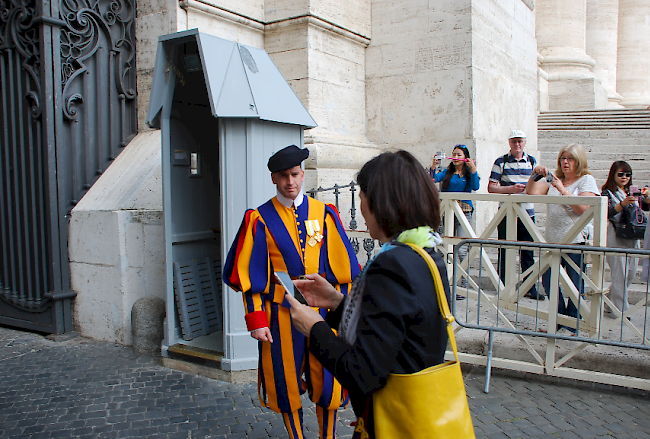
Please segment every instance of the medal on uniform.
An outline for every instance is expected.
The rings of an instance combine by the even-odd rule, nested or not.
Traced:
[[[320,225],[318,221],[319,220],[314,220],[314,231],[315,229],[316,233],[314,233],[314,239],[319,242],[321,242],[323,239],[323,235],[320,234]]]
[[[321,241],[323,237],[320,233],[320,226],[318,220],[307,220],[305,223],[309,239],[307,243],[309,246],[314,247],[317,243]]]

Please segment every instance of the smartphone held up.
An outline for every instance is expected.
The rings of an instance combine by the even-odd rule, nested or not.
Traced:
[[[295,285],[287,272],[277,271],[274,272],[275,276],[279,283],[287,292],[298,300],[301,304],[308,305],[306,300],[300,291]]]

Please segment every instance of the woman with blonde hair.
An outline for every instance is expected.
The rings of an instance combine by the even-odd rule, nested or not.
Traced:
[[[532,195],[573,196],[599,196],[599,190],[596,181],[588,169],[587,158],[582,146],[577,143],[572,143],[562,147],[558,154],[557,167],[554,175],[547,167],[539,165],[535,167],[526,187],[526,193]],[[545,240],[550,243],[558,243],[573,226],[580,216],[588,209],[589,205],[576,205],[548,204],[545,231]],[[569,258],[584,272],[586,268],[580,254],[574,253],[563,255],[562,265],[578,290],[583,293],[581,274],[574,270],[565,259]],[[578,308],[570,299],[566,304],[562,292],[558,287],[559,294],[558,307],[558,313],[573,317],[578,318]],[[568,244],[586,244],[592,227],[591,222]],[[548,297],[550,291],[551,273],[548,269],[542,276],[542,283]],[[572,332],[576,331],[572,328],[568,328]]]

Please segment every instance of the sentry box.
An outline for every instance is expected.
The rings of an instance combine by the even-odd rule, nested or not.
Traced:
[[[146,122],[151,128],[161,128],[164,228],[165,232],[166,322],[162,352],[164,356],[189,360],[231,371],[257,368],[257,342],[250,337],[245,325],[242,295],[225,286],[221,279],[221,268],[247,208],[255,208],[276,194],[267,167],[268,157],[290,143],[303,147],[303,130],[317,126],[265,51],[208,35],[197,30],[189,30],[159,37],[149,105]]]

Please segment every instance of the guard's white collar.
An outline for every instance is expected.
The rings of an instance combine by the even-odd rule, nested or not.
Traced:
[[[279,202],[286,207],[290,208],[295,205],[297,209],[302,203],[304,199],[303,188],[302,190],[302,186],[299,193],[294,200],[284,197],[276,188],[276,196]]]

